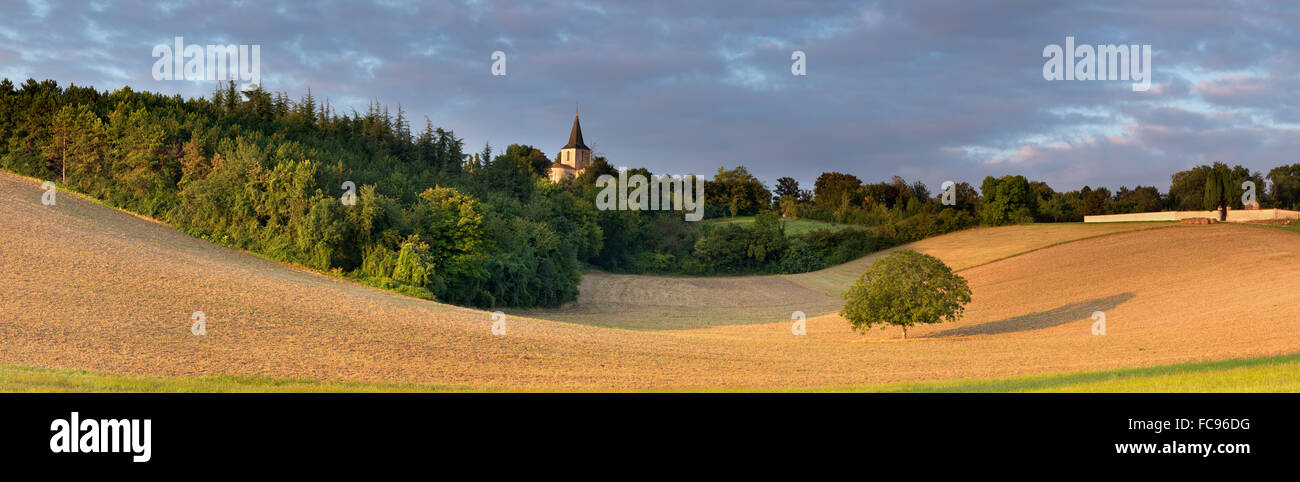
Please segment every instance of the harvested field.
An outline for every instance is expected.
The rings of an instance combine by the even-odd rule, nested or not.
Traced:
[[[167,227],[60,193],[58,206],[41,206],[38,182],[0,173],[0,356],[0,364],[160,376],[239,375],[338,381],[410,383],[483,389],[552,390],[644,390],[807,387],[988,377],[1141,366],[1279,354],[1300,351],[1300,235],[1282,230],[1221,224],[1134,230],[1136,225],[1098,225],[1123,232],[1058,244],[1099,232],[1085,225],[1029,226],[968,231],[917,243],[915,247],[945,259],[969,279],[975,297],[961,323],[910,330],[911,340],[897,340],[897,329],[856,335],[835,314],[809,318],[807,336],[791,336],[788,307],[814,314],[820,305],[808,292],[828,293],[838,280],[864,268],[869,259],[807,275],[716,279],[717,284],[683,289],[697,305],[722,300],[735,310],[751,309],[768,299],[774,322],[660,331],[615,329],[510,315],[506,336],[491,336],[489,313],[402,296],[272,262],[195,239]],[[654,287],[687,287],[667,277],[659,281],[626,279],[614,292],[623,299],[655,296]],[[1107,313],[1108,336],[1091,336],[1089,315],[1098,309]],[[194,336],[189,332],[193,311],[207,314],[208,336]],[[676,303],[660,295],[662,307]]]
[[[810,273],[774,276],[690,277],[627,275],[594,272],[584,276],[578,301],[559,309],[530,311],[527,315],[552,320],[601,326],[652,330],[703,328],[720,325],[762,323],[789,319],[792,312],[798,310],[814,316],[837,312],[842,304],[840,296],[885,250],[841,265]],[[924,240],[904,246],[941,258],[957,271],[1048,246],[1085,238],[1135,230],[1177,226],[1173,223],[1115,223],[1099,224],[1061,223],[971,229]]]

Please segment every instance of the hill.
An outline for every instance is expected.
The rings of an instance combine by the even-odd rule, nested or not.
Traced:
[[[655,330],[701,328],[719,325],[771,322],[789,319],[793,311],[803,311],[808,317],[837,312],[842,304],[839,294],[850,286],[885,250],[840,265],[809,273],[773,276],[689,277],[627,275],[591,272],[584,275],[577,301],[558,309],[525,311],[532,316],[553,320],[612,327]],[[903,246],[939,257],[955,269],[959,270],[1058,244],[1096,236],[1157,227],[1169,227],[1169,223],[1136,223],[1102,224],[1058,223],[971,229],[919,241]]]
[[[1007,376],[1132,367],[1290,353],[1300,348],[1300,267],[1295,232],[1233,225],[1186,226],[1128,231],[1059,244],[1070,237],[1057,232],[1012,250],[1003,244],[1028,234],[968,231],[916,244],[963,269],[975,293],[966,318],[959,324],[917,329],[915,338],[900,342],[892,330],[856,335],[834,314],[808,319],[808,336],[791,336],[788,313],[773,313],[774,322],[664,331],[639,331],[580,325],[507,313],[507,335],[493,337],[489,312],[451,306],[373,289],[345,280],[282,265],[200,240],[153,222],[62,193],[57,206],[42,206],[37,181],[0,173],[0,299],[0,364],[166,377],[230,376],[295,378],[334,382],[410,383],[462,389],[605,390],[797,388]],[[1097,310],[1106,311],[1109,335],[1091,336],[1088,315]],[[197,310],[207,314],[208,335],[192,336],[190,315]],[[799,285],[797,276],[753,281],[774,284],[771,293]],[[740,294],[718,291],[721,300],[740,299]]]

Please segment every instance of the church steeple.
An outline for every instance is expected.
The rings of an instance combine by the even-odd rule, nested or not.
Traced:
[[[557,162],[552,165],[549,171],[549,178],[554,182],[560,182],[566,179],[571,179],[581,174],[592,163],[592,151],[584,142],[577,110],[575,106],[575,115],[568,143],[560,150]]]
[[[575,117],[568,143],[561,149],[569,149],[574,148],[576,149],[591,150],[584,144],[578,115],[575,108]]]

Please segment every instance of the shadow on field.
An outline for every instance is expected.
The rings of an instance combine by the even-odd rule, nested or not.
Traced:
[[[974,326],[950,329],[929,336],[938,337],[961,335],[1000,334],[1048,328],[1090,318],[1095,311],[1107,311],[1135,297],[1135,293],[1127,292],[1106,297],[1068,304],[1049,310],[1027,314]]]

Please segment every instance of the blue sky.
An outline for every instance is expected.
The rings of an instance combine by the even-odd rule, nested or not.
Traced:
[[[1153,185],[1166,191],[1171,172],[1218,160],[1262,171],[1300,161],[1300,7],[1295,2],[1162,1],[1144,2],[812,2],[402,2],[73,2],[4,0],[0,22],[0,77],[49,79],[104,89],[131,88],[194,96],[208,96],[213,82],[154,81],[152,47],[182,35],[189,44],[260,44],[263,87],[299,98],[308,90],[339,108],[363,111],[371,98],[405,110],[419,129],[424,117],[464,138],[470,152],[489,142],[500,152],[509,143],[533,144],[551,156],[566,142],[575,104],[580,105],[586,142],[619,166],[646,166],[654,172],[711,174],[720,166],[744,165],[770,185],[780,176],[793,176],[808,188],[819,172],[837,170],[874,182],[898,175],[937,188],[945,179],[978,183],[985,175],[1022,174],[1062,190],[1088,186]],[[1151,44],[1152,89],[1135,93],[1125,81],[1047,81],[1042,76],[1044,46],[1063,43],[1068,35],[1081,44]],[[507,76],[491,76],[492,51],[507,53]],[[791,76],[791,52],[806,52],[807,76]]]

